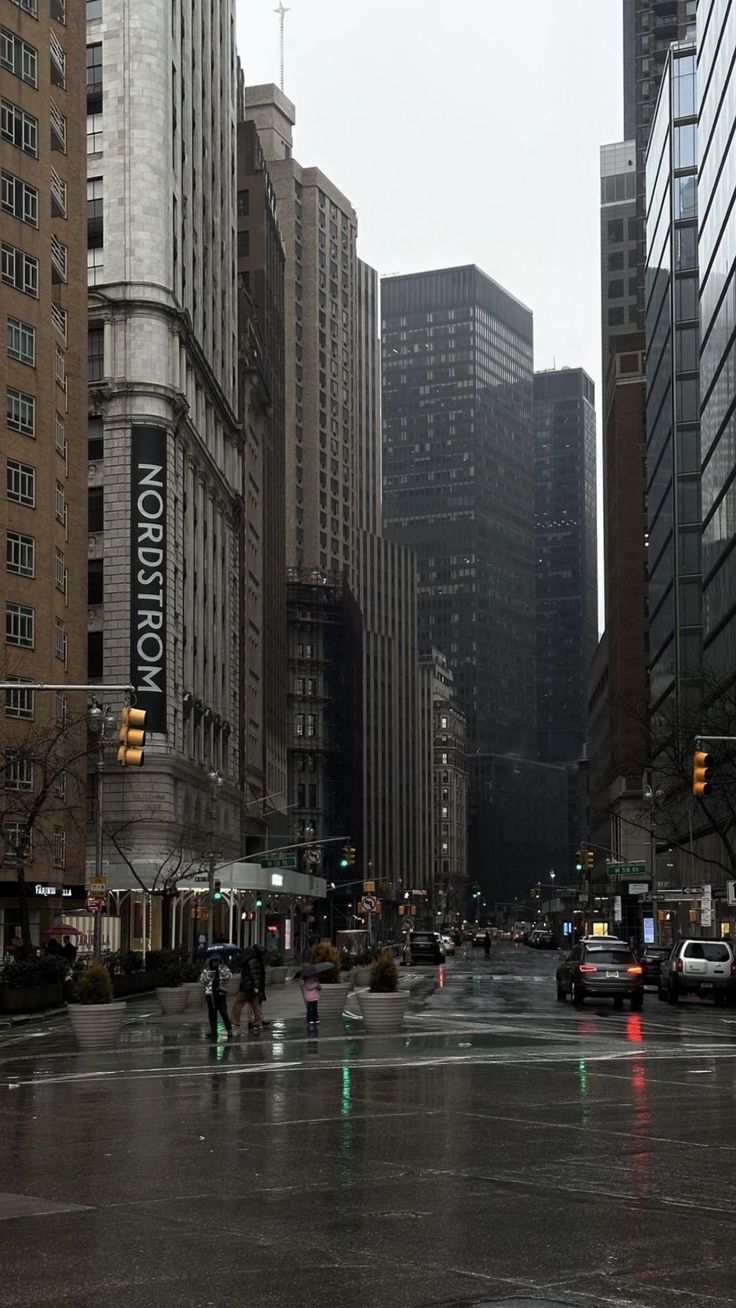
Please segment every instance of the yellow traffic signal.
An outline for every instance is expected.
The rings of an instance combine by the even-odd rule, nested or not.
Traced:
[[[692,793],[695,797],[700,798],[707,796],[711,793],[712,756],[701,750],[695,750],[693,758]]]
[[[349,866],[353,866],[355,864],[356,856],[356,851],[354,847],[348,846],[346,849],[348,862]]]
[[[120,745],[117,755],[117,762],[123,766],[142,766],[144,762],[145,729],[146,711],[127,706],[121,710],[119,736]]]
[[[589,849],[585,851],[585,871],[592,872],[594,868],[594,851]]]

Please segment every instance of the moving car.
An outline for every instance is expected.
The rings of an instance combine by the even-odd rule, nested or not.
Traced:
[[[411,960],[412,964],[424,963],[439,964],[445,960],[445,952],[439,933],[432,931],[414,930],[411,934],[410,940]]]
[[[661,963],[658,985],[659,998],[676,1005],[681,995],[695,994],[711,996],[715,1005],[720,1006],[727,1001],[731,1004],[736,1001],[736,961],[732,945],[725,940],[695,939],[684,939],[675,944],[668,958]]]
[[[443,934],[441,938],[446,955],[454,955],[456,951],[456,943],[454,937],[451,935]]]
[[[486,928],[481,928],[475,931],[473,939],[473,946],[484,946],[487,935],[490,941],[490,931],[486,932]]]
[[[556,949],[556,940],[554,934],[551,930],[538,928],[532,931],[527,942],[532,947],[545,949]]]
[[[582,1004],[586,998],[612,998],[615,1007],[622,1008],[624,999],[630,1000],[632,1010],[642,1009],[644,994],[643,968],[629,947],[622,942],[595,939],[578,943],[558,967],[556,974],[557,1000],[564,1003],[569,995],[575,1004]]]
[[[644,985],[658,985],[659,981],[661,964],[668,958],[671,951],[669,946],[646,945],[639,951],[638,956],[643,968]]]

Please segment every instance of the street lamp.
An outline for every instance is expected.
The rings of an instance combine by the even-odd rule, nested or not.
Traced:
[[[104,794],[103,781],[105,762],[105,746],[112,738],[117,724],[115,716],[109,705],[102,706],[93,698],[87,712],[89,731],[97,738],[96,787],[95,875],[98,882],[103,879],[103,843],[104,839],[103,816],[103,798]],[[101,950],[101,913],[95,910],[93,932],[93,954],[95,961],[99,961]]]
[[[209,948],[213,943],[214,919],[214,896],[216,853],[215,846],[219,814],[219,792],[224,782],[218,770],[212,769],[207,776],[209,792],[210,841],[211,845],[208,872],[208,895],[207,942]]]

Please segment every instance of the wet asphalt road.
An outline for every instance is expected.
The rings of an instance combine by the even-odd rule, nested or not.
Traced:
[[[412,1003],[405,1035],[382,1039],[363,1036],[358,1022],[323,1027],[310,1041],[296,1017],[275,1023],[272,1037],[209,1048],[197,1027],[134,1016],[117,1051],[97,1056],[75,1054],[65,1025],[48,1023],[0,1038],[0,1305],[161,1306],[251,1305],[255,1308],[298,1308],[488,1304],[705,1308],[736,1304],[733,1243],[736,1206],[736,1014],[692,1001],[672,1010],[649,992],[641,1015],[589,1001],[581,1011],[556,1003],[552,976],[559,956],[501,944],[490,957],[459,958],[430,997]]]

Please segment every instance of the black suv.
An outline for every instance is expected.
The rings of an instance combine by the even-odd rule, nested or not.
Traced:
[[[613,998],[615,1007],[622,1007],[624,998],[629,999],[633,1010],[642,1009],[644,994],[643,968],[629,947],[623,943],[590,940],[578,943],[556,971],[557,999],[563,1003],[570,994],[574,1003],[579,1004],[589,997],[602,998]]]
[[[411,934],[410,940],[411,960],[412,964],[424,963],[439,964],[445,960],[445,954],[440,935],[432,931],[414,930]]]

